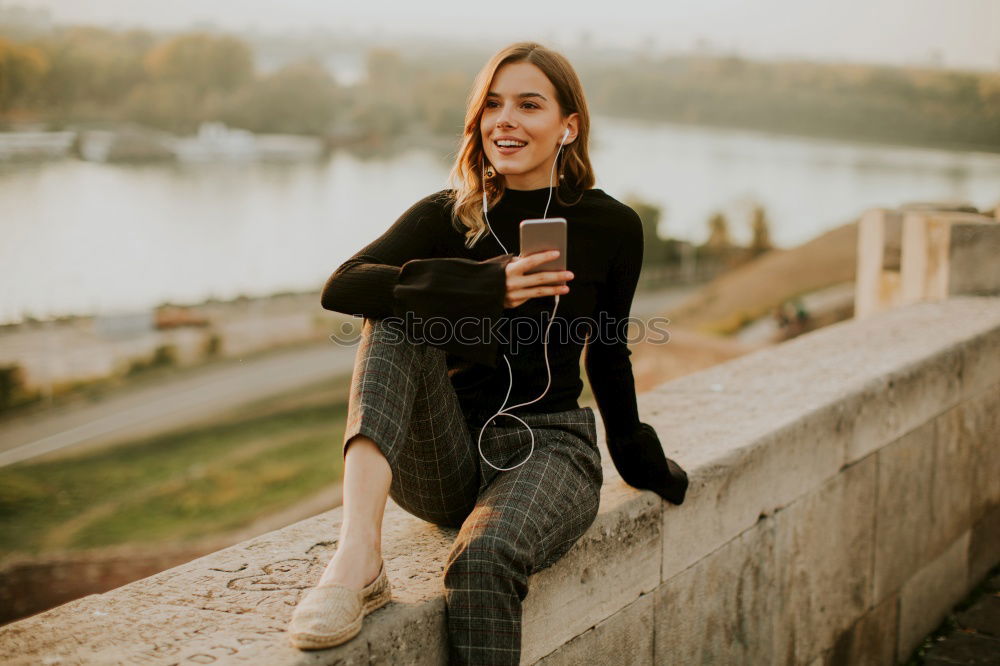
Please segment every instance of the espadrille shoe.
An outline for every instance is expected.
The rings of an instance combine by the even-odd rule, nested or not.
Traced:
[[[339,584],[332,584],[317,586],[309,590],[294,610],[289,627],[289,641],[299,649],[323,649],[342,644],[360,633],[364,616],[388,603],[391,599],[391,587],[382,561],[378,575],[371,583],[360,590],[355,590]]]

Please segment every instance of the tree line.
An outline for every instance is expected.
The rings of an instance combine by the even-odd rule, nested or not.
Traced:
[[[267,74],[255,70],[252,46],[235,36],[198,31],[162,37],[143,30],[118,31],[93,27],[71,27],[27,38],[0,37],[0,122],[41,121],[55,128],[71,123],[129,121],[179,133],[193,132],[203,120],[218,120],[253,131],[323,135],[348,134],[379,142],[415,132],[456,139],[461,132],[465,102],[474,73],[488,53],[465,52],[446,58],[375,48],[366,51],[364,79],[356,85],[340,86],[318,59],[304,57]],[[630,61],[607,63],[582,57],[577,65],[592,111],[612,116],[759,129],[774,132],[993,151],[1000,151],[1000,73],[803,62],[758,62],[735,57],[685,55],[656,58],[637,56]]]

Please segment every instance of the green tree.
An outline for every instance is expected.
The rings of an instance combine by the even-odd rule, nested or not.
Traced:
[[[750,250],[753,257],[773,249],[769,228],[770,224],[763,206],[756,205],[752,216],[751,223],[752,238]]]
[[[121,32],[91,27],[74,27],[39,40],[38,47],[43,50],[51,64],[41,85],[38,96],[40,105],[64,115],[91,115],[94,110],[109,110],[126,98],[134,86],[142,82],[145,76],[141,63],[142,55],[152,43],[152,36],[142,31]]]
[[[194,90],[180,82],[162,81],[151,83],[145,83],[134,88],[124,104],[122,113],[125,118],[146,125],[175,132],[185,133],[195,130],[204,118],[202,111],[202,101]]]
[[[726,217],[720,212],[716,212],[711,217],[709,221],[709,237],[705,244],[708,249],[717,253],[729,251],[733,246],[729,232],[729,226]]]
[[[344,110],[341,96],[335,82],[324,67],[313,59],[301,62],[290,64],[244,87],[236,94],[208,110],[207,114],[235,126],[258,132],[277,132],[303,134],[323,134]]]
[[[23,102],[28,95],[38,88],[49,66],[49,62],[41,50],[35,47],[17,44],[0,37],[0,113],[5,113],[18,104]]]
[[[667,243],[659,237],[658,226],[662,212],[659,207],[633,195],[627,198],[625,203],[635,211],[642,222],[644,246],[643,259],[643,265],[662,265],[667,259]]]
[[[252,80],[254,75],[253,57],[250,49],[242,40],[229,36],[219,36],[203,33],[192,33],[173,38],[153,48],[145,57],[145,67],[150,77],[157,82],[166,82],[184,85],[202,96],[211,92],[230,92]]]

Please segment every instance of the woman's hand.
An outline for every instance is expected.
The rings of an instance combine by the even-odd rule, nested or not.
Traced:
[[[506,265],[506,293],[504,301],[504,308],[516,308],[531,298],[543,296],[568,293],[569,289],[568,285],[554,285],[550,283],[570,280],[574,277],[571,271],[551,271],[534,273],[525,275],[525,271],[536,267],[559,256],[559,250],[550,250],[519,257]]]

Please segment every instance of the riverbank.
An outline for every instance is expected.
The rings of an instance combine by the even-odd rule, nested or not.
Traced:
[[[244,297],[229,301],[209,300],[199,304],[180,306],[165,304],[151,310],[111,315],[78,316],[42,321],[32,320],[0,327],[0,367],[6,366],[8,374],[15,376],[12,397],[5,409],[0,405],[0,422],[57,407],[96,400],[118,388],[155,382],[181,369],[237,360],[305,344],[323,342],[335,330],[349,334],[357,324],[353,317],[321,309],[317,291],[282,293],[256,298]]]

